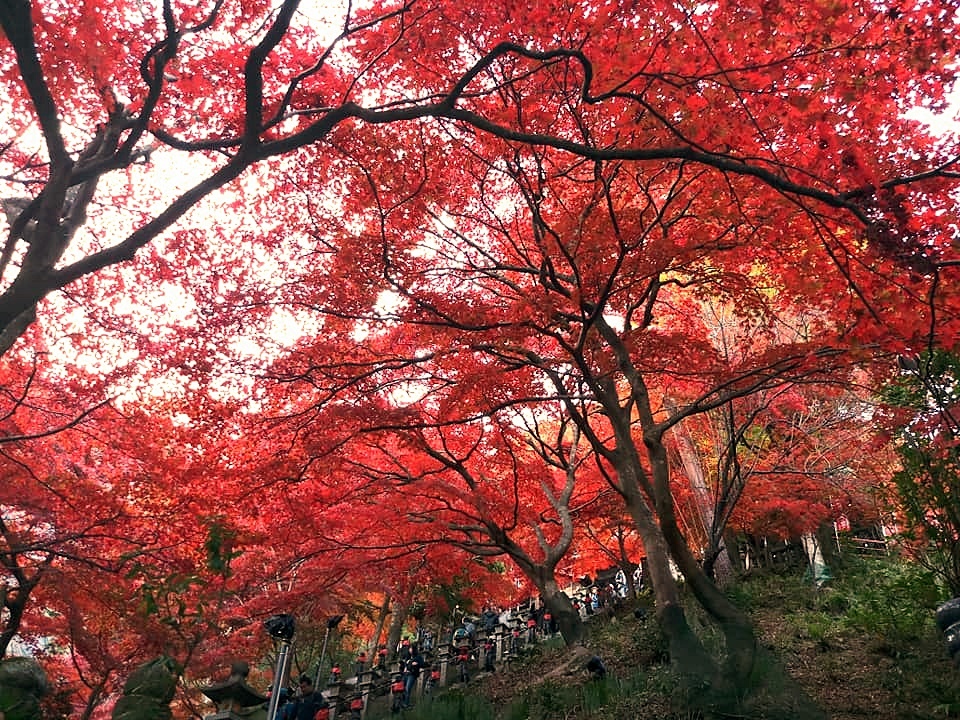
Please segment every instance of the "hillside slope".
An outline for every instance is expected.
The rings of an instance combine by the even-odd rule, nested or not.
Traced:
[[[947,655],[932,619],[939,593],[920,568],[886,559],[853,562],[832,585],[818,590],[796,575],[766,575],[743,579],[731,594],[754,618],[764,650],[785,664],[796,681],[835,720],[929,720],[960,717],[960,674]],[[556,640],[541,644],[524,659],[495,673],[478,676],[466,687],[453,686],[405,713],[406,720],[561,720],[619,720],[637,718],[680,720],[721,717],[690,708],[671,673],[663,640],[652,618],[636,618],[631,605],[612,617],[593,620],[587,647],[569,650]],[[605,681],[591,680],[583,665],[594,652],[602,657],[610,673]],[[775,719],[758,704],[740,718]]]

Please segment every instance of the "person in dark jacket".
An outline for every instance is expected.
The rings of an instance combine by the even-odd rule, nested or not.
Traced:
[[[403,671],[404,691],[403,700],[405,707],[411,707],[412,703],[413,691],[420,676],[421,672],[425,665],[425,661],[420,652],[418,645],[414,644],[411,648],[410,656],[404,661],[402,671]]]
[[[329,714],[329,704],[322,694],[314,689],[312,678],[304,675],[299,678],[300,695],[294,702],[294,706],[292,710],[292,716],[294,720],[323,720],[325,712]]]
[[[596,680],[601,680],[605,678],[606,674],[606,669],[602,659],[598,656],[592,656],[586,665],[586,669],[591,673],[591,677]]]

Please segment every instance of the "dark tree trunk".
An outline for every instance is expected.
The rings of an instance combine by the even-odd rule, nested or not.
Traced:
[[[370,643],[370,647],[372,662],[376,662],[377,654],[386,619],[390,613],[391,599],[390,595],[386,593],[383,603],[380,608],[378,619],[373,637]]]
[[[585,628],[578,611],[574,608],[570,597],[560,589],[554,581],[553,583],[547,583],[541,591],[545,607],[549,610],[555,620],[566,645],[570,646],[580,644],[585,636]]]
[[[694,686],[708,685],[717,674],[717,665],[690,627],[680,602],[679,590],[670,566],[670,555],[666,542],[647,505],[639,495],[635,494],[629,501],[628,508],[640,534],[646,554],[644,562],[644,577],[654,594],[657,619],[667,639],[672,664],[688,683]]]
[[[843,561],[838,545],[834,522],[831,521],[820,524],[816,531],[815,536],[825,563],[831,571],[835,571],[841,566]]]
[[[393,611],[390,622],[387,638],[387,646],[390,658],[395,659],[397,652],[397,648],[400,642],[404,623],[407,616],[408,605],[395,601],[394,600],[392,609]]]

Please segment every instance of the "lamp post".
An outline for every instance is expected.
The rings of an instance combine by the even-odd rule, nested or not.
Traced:
[[[338,626],[340,622],[345,618],[342,614],[329,618],[326,624],[326,628],[320,656],[318,662],[316,672],[316,682],[319,683],[320,674],[322,669],[322,665],[327,647],[330,632]],[[272,720],[274,719],[268,716],[268,720]]]
[[[293,616],[286,614],[271,616],[264,624],[269,635],[280,642],[274,674],[273,686],[268,707],[267,720],[275,720],[279,704],[280,690],[285,684],[289,666],[290,654],[289,652],[295,630],[295,624]]]

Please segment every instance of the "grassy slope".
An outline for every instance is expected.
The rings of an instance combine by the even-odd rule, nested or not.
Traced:
[[[817,590],[797,575],[765,575],[744,579],[731,591],[737,602],[754,616],[763,645],[786,664],[792,675],[834,720],[911,720],[960,717],[960,673],[948,657],[932,618],[939,596],[929,577],[918,568],[886,560],[853,560],[827,587]],[[583,668],[584,658],[552,641],[544,644],[523,661],[492,676],[479,677],[464,691],[456,687],[406,713],[405,720],[527,720],[614,720],[650,718],[661,720],[708,720],[711,716],[687,709],[666,661],[663,642],[653,620],[637,620],[629,606],[612,619],[592,622],[588,650],[602,656],[611,674],[606,682],[589,681]],[[767,718],[761,710],[741,718]]]

